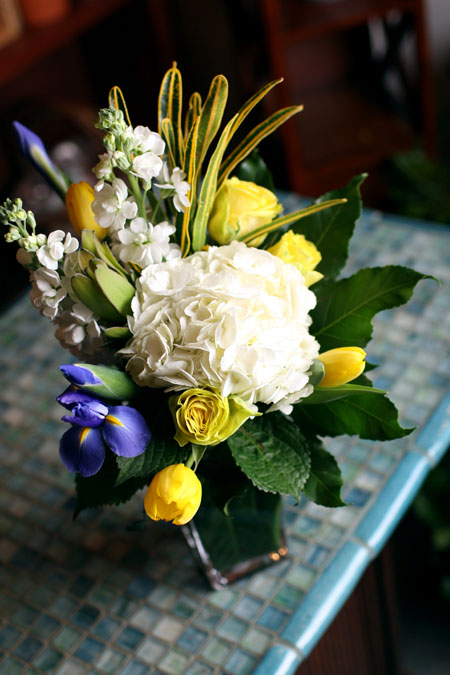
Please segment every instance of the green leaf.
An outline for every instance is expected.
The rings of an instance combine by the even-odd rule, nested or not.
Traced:
[[[398,306],[406,302],[411,296],[417,282],[429,277],[406,267],[396,266],[387,266],[362,269],[352,276],[337,282],[319,282],[316,293],[318,300],[316,308],[311,313],[313,323],[310,331],[320,343],[322,352],[336,347],[354,346],[364,347],[370,339],[372,334],[371,320],[377,312]]]
[[[221,135],[214,152],[209,162],[208,167],[202,185],[199,197],[197,210],[192,229],[192,247],[194,251],[200,250],[206,244],[206,234],[208,218],[213,204],[216,193],[218,173],[222,158],[228,142],[228,135],[235,118],[232,118],[225,127]]]
[[[385,441],[403,437],[409,434],[414,429],[403,429],[398,422],[398,412],[394,404],[385,395],[374,395],[365,393],[317,405],[305,406],[301,404],[295,405],[291,415],[300,428],[319,436],[358,435],[364,439]]]
[[[190,206],[185,210],[184,214],[177,214],[176,221],[177,235],[180,221],[181,219],[181,231],[179,239],[182,252],[183,255],[187,254],[190,248],[190,239],[189,224],[191,220],[191,216],[195,213],[196,203],[196,151],[198,139],[198,131],[200,120],[198,116],[192,127],[187,140],[184,161],[184,170],[186,174],[186,179],[190,186],[188,193],[188,197],[190,200]]]
[[[168,70],[163,79],[161,84],[158,103],[158,130],[161,136],[163,136],[163,121],[166,117],[169,121],[173,134],[173,143],[172,148],[174,160],[177,166],[182,166],[182,159],[184,152],[184,142],[181,123],[182,99],[182,76],[174,61],[172,68]]]
[[[253,182],[260,186],[264,187],[270,191],[275,192],[275,187],[272,174],[256,148],[239,166],[235,174],[240,180]]]
[[[114,339],[127,339],[132,336],[127,326],[117,326],[115,327],[111,327],[104,330],[104,334],[108,337]]]
[[[235,167],[243,161],[263,139],[275,131],[281,125],[294,115],[302,110],[304,106],[292,106],[280,110],[271,115],[253,129],[243,140],[225,159],[221,166],[218,181],[218,189],[228,177]]]
[[[337,463],[333,455],[326,450],[318,439],[314,439],[310,444],[311,462],[310,474],[303,490],[307,498],[316,503],[328,507],[337,507],[345,505],[341,497],[340,493],[343,483],[341,472]]]
[[[387,393],[382,390],[376,389],[370,386],[364,386],[352,384],[346,384],[335,387],[320,388],[320,386],[316,388],[312,394],[301,401],[302,405],[315,405],[328,402],[355,395],[362,394],[374,394],[383,395]]]
[[[132,314],[131,306],[131,302],[135,294],[135,287],[126,280],[121,274],[102,264],[96,267],[95,276],[98,285],[105,296],[122,316]]]
[[[109,92],[108,98],[109,106],[114,108],[117,110],[122,110],[125,119],[128,123],[129,126],[132,126],[123,94],[121,90],[118,86],[113,86]]]
[[[188,109],[185,120],[184,137],[186,142],[189,136],[190,132],[201,112],[202,102],[200,94],[198,92],[194,92],[191,96],[189,100]]]
[[[116,487],[131,479],[136,479],[143,480],[143,484],[149,483],[153,474],[170,465],[184,462],[189,454],[189,450],[185,448],[180,448],[177,442],[171,438],[153,437],[144,453],[134,458],[117,457],[118,473],[115,482]]]
[[[322,259],[316,269],[328,279],[332,279],[336,277],[345,264],[348,253],[348,245],[354,230],[355,224],[361,213],[361,199],[359,187],[366,177],[366,173],[353,177],[348,185],[343,188],[332,191],[319,198],[318,203],[334,199],[347,199],[347,203],[329,210],[322,211],[308,216],[289,228],[296,233],[304,235],[306,239],[314,243],[322,255]]]
[[[96,253],[95,239],[96,239],[94,232],[92,230],[84,229],[81,234],[81,243],[82,249],[84,249],[95,255]]]
[[[298,500],[302,489],[309,475],[310,461],[308,446],[306,441],[296,425],[281,413],[275,412],[254,419],[249,421],[226,441],[237,464],[253,483],[257,487],[262,490],[276,493],[291,494]]]
[[[114,269],[124,277],[127,277],[127,273],[126,271],[115,258],[106,242],[102,242],[94,235],[94,242],[95,250],[99,258],[104,262],[110,267]]]
[[[117,311],[111,303],[107,299],[95,281],[82,274],[75,274],[71,280],[72,290],[80,301],[83,304],[95,314],[101,318],[112,323],[120,323],[123,319],[123,315]]]
[[[175,135],[173,127],[172,122],[169,118],[164,118],[161,122],[161,136],[166,144],[167,153],[169,161],[169,165],[171,170],[176,166],[181,166],[181,162],[179,157],[176,153],[176,146]]]
[[[222,75],[217,75],[212,80],[207,97],[201,110],[198,131],[198,139],[196,151],[196,158],[197,176],[199,176],[201,165],[210,145],[218,131],[222,120],[228,96],[228,80]]]

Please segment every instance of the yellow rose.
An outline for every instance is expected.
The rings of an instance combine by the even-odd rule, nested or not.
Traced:
[[[104,239],[108,230],[99,226],[95,219],[91,206],[95,198],[95,194],[93,188],[86,182],[82,181],[78,183],[72,183],[66,192],[65,203],[70,222],[79,236],[84,229],[94,231],[100,241]]]
[[[176,464],[167,467],[156,474],[150,484],[144,499],[144,507],[147,514],[151,519],[156,521],[160,520],[171,521],[177,525],[183,525],[192,519],[200,506],[202,494],[202,486],[194,471],[182,464]]]
[[[366,354],[364,350],[358,347],[344,347],[332,349],[321,354],[317,357],[323,364],[325,368],[325,374],[318,386],[322,388],[336,387],[347,383],[361,375],[365,367],[365,358]]]
[[[239,235],[247,234],[264,225],[269,223],[281,212],[283,207],[278,202],[275,194],[269,190],[252,182],[239,180],[236,176],[226,180],[216,196],[209,219],[208,226],[212,238],[220,245],[227,245]],[[250,245],[257,246],[264,241],[266,234],[251,241]]]
[[[234,433],[250,416],[259,415],[255,406],[247,407],[243,401],[237,397],[233,396],[226,398],[215,392],[199,388],[192,388],[176,396],[172,396],[169,400],[169,405],[176,427],[175,439],[181,447],[190,442],[200,445],[211,446],[219,444]]]
[[[275,245],[267,250],[274,255],[280,258],[283,262],[291,264],[298,268],[304,277],[307,288],[324,277],[321,273],[314,271],[321,260],[321,254],[313,243],[305,239],[304,235],[296,234],[291,230],[288,230]]]

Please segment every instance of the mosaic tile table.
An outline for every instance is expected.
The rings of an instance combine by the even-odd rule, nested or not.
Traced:
[[[290,558],[222,591],[209,591],[178,529],[152,524],[138,532],[125,529],[142,514],[142,499],[137,497],[123,508],[84,513],[73,522],[73,478],[60,464],[57,448],[62,428],[59,422],[61,412],[54,399],[64,385],[57,366],[68,358],[53,339],[51,328],[23,298],[0,319],[0,413],[1,417],[0,502],[0,674],[43,673],[78,675],[96,673],[194,675],[214,673],[274,675],[291,674],[307,656],[354,587],[371,559],[378,553],[433,464],[440,458],[450,440],[450,355],[450,229],[371,214],[364,214],[352,247],[349,267],[394,263],[406,264],[439,277],[441,285],[429,280],[420,283],[411,302],[405,307],[379,316],[369,358],[382,364],[377,371],[375,386],[389,389],[401,412],[402,424],[419,427],[412,437],[384,444],[339,438],[327,443],[342,465],[346,484],[344,497],[352,506],[333,511],[307,503],[286,502],[285,516]]]

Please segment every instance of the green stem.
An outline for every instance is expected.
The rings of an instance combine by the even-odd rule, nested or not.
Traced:
[[[138,211],[141,217],[143,217],[147,222],[147,217],[145,205],[145,196],[143,197],[142,193],[139,186],[139,182],[136,176],[129,172],[128,171],[128,176],[130,184],[131,189],[136,202],[138,206]]]

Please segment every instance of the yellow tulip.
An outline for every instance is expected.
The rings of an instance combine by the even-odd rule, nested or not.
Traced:
[[[144,507],[147,514],[154,521],[162,520],[171,521],[176,525],[183,525],[192,519],[200,506],[202,494],[202,486],[194,471],[182,464],[168,466],[156,474],[150,484],[144,499]]]
[[[95,219],[91,206],[95,198],[95,193],[93,189],[87,182],[82,181],[78,183],[72,183],[66,192],[65,203],[70,222],[79,236],[84,229],[93,230],[101,241],[106,237],[108,230],[98,225]]]
[[[215,198],[208,224],[210,234],[215,241],[221,245],[229,244],[239,235],[247,234],[264,225],[270,223],[284,208],[278,203],[276,195],[271,191],[252,182],[239,180],[236,176],[225,181]],[[264,241],[266,234],[251,241],[250,245],[257,246]]]
[[[320,273],[315,271],[315,267],[318,265],[322,258],[320,253],[314,244],[306,239],[304,235],[296,234],[291,230],[288,230],[275,245],[267,249],[269,252],[278,257],[284,262],[294,265],[302,274],[308,287],[320,280],[324,276]]]
[[[192,388],[176,396],[172,396],[169,400],[169,405],[176,427],[175,439],[181,447],[190,442],[200,445],[216,445],[223,441],[230,436],[251,416],[259,414],[254,406],[249,407],[238,397],[231,396],[226,398],[215,392],[199,388]]]
[[[330,350],[318,355],[318,358],[323,364],[325,368],[325,374],[318,386],[324,388],[336,387],[347,383],[361,375],[365,367],[365,358],[366,354],[364,350],[358,347],[343,347]]]

